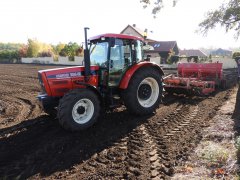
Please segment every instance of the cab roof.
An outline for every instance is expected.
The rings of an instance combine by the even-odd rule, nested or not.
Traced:
[[[93,40],[99,39],[103,37],[108,38],[113,38],[128,39],[137,40],[144,41],[144,39],[140,37],[132,36],[131,35],[119,34],[108,33],[106,34],[102,34],[89,38],[90,41]]]

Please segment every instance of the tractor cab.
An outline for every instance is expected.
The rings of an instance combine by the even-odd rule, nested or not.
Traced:
[[[114,34],[104,34],[90,39],[89,47],[90,61],[90,66],[96,65],[100,67],[100,85],[104,86],[113,87],[118,87],[123,75],[129,67],[143,60],[143,53],[142,48],[144,44],[143,39],[131,36],[126,35]]]

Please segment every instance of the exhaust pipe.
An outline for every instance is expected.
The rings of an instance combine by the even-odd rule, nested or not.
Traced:
[[[85,76],[86,80],[90,79],[87,77],[91,75],[90,68],[90,55],[88,47],[87,31],[88,30],[90,29],[87,27],[84,28],[85,42],[84,57],[85,74]]]

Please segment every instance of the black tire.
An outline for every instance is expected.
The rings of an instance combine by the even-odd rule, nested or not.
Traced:
[[[147,68],[143,68],[137,71],[133,76],[130,81],[127,89],[123,91],[122,97],[125,105],[130,112],[137,115],[146,115],[151,113],[154,112],[161,102],[163,89],[162,84],[162,79],[161,75],[158,71],[151,67]],[[154,83],[154,87],[158,88],[158,93],[155,92],[151,86],[151,85],[147,84],[148,79]],[[148,100],[150,104],[144,106],[144,102],[147,102]],[[155,97],[151,103],[151,97],[155,94],[154,98]]]
[[[97,96],[92,90],[88,89],[74,89],[64,95],[64,97],[60,100],[58,108],[58,116],[59,122],[64,129],[71,131],[77,131],[86,129],[93,125],[96,122],[99,115],[100,109],[100,102]]]

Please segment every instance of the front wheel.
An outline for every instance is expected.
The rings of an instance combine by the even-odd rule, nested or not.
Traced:
[[[162,91],[163,91],[161,74],[156,70],[152,68],[144,68],[146,69],[141,69],[135,73],[131,80],[130,80],[128,88],[123,92],[123,99],[127,109],[134,114],[140,115],[144,115],[152,113],[159,105],[161,101],[162,97]]]
[[[58,113],[59,123],[61,124],[64,129],[72,131],[84,130],[93,125],[96,121],[99,115],[100,107],[100,103],[98,98],[96,94],[92,91],[88,89],[74,89],[65,95],[60,101],[58,109]]]

